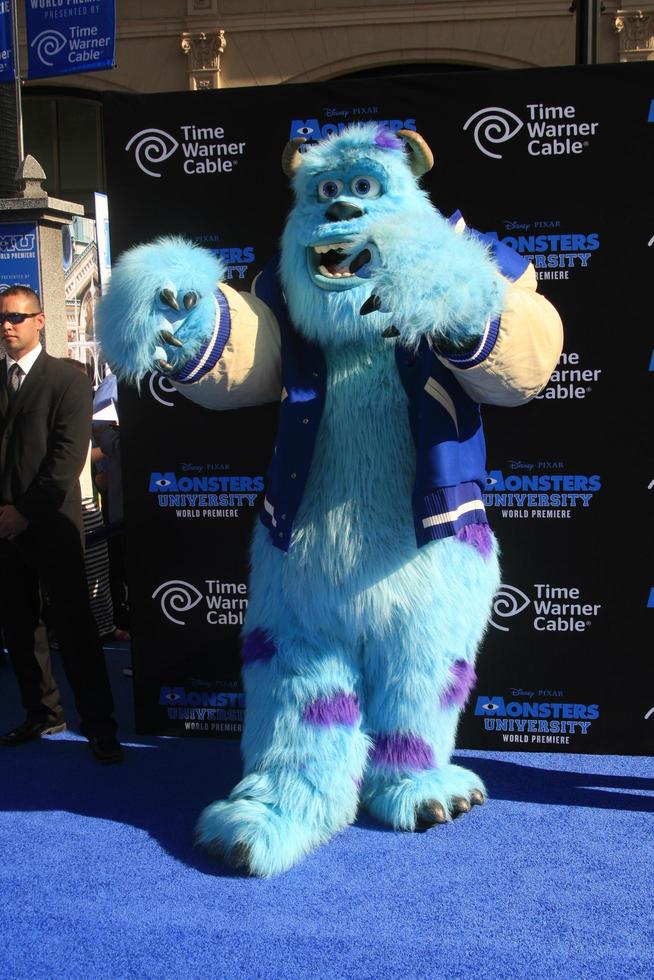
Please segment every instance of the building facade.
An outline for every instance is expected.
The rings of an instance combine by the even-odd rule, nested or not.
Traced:
[[[588,0],[431,0],[362,0],[357,7],[348,0],[117,0],[116,69],[65,76],[23,84],[25,151],[34,155],[46,171],[48,192],[83,205],[88,216],[93,214],[93,192],[104,190],[101,108],[98,97],[100,91],[157,92],[311,82],[366,74],[417,71],[504,69],[570,65],[578,61],[580,15],[592,5]],[[596,61],[607,62],[654,59],[654,5],[593,0],[597,13]],[[0,118],[10,131],[14,110],[12,86],[0,86]],[[4,155],[4,193],[11,193],[12,164]]]

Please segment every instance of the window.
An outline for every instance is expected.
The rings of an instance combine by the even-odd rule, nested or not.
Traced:
[[[86,217],[94,217],[94,192],[105,190],[105,181],[102,148],[101,104],[91,98],[72,95],[28,89],[23,92],[24,153],[34,155],[46,173],[45,187],[50,195],[84,205]]]

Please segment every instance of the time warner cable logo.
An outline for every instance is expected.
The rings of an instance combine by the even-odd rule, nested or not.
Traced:
[[[561,586],[548,583],[534,583],[532,598],[514,585],[502,584],[494,597],[492,615],[489,623],[498,630],[508,633],[509,627],[496,620],[506,620],[517,616],[531,606],[532,628],[539,633],[582,633],[593,625],[600,613],[603,604],[587,601],[579,587]]]
[[[527,151],[530,156],[543,157],[581,154],[590,144],[589,139],[579,138],[596,136],[600,122],[579,122],[576,118],[576,108],[571,105],[552,105],[536,102],[526,104],[526,121],[510,110],[496,106],[485,107],[473,113],[463,125],[463,130],[471,132],[477,147],[483,154],[493,159],[502,159],[502,153],[497,152],[499,145],[512,140],[526,127],[528,136]]]
[[[131,137],[125,147],[125,152],[132,152],[136,163],[140,170],[148,176],[159,179],[162,175],[161,165],[175,154],[181,148],[183,160],[182,169],[185,175],[191,176],[232,172],[243,155],[247,146],[246,141],[228,141],[223,126],[211,126],[205,127],[193,124],[182,124],[179,128],[181,134],[179,140],[168,132],[155,127],[140,130]]]
[[[32,41],[30,46],[35,49],[36,55],[43,64],[49,67],[53,67],[53,62],[49,59],[54,57],[61,52],[66,45],[67,41],[66,37],[58,31],[51,29],[43,31],[36,35]]]
[[[99,62],[103,56],[108,55],[112,42],[112,36],[99,34],[99,29],[97,25],[89,26],[82,26],[74,25],[68,28],[69,34],[68,38],[59,31],[50,28],[42,31],[33,38],[30,45],[39,61],[46,67],[55,67],[55,62],[51,60],[55,58],[68,46],[68,53],[66,59],[69,64],[79,64],[89,62]],[[57,64],[61,66],[61,59]]]
[[[184,580],[169,580],[162,583],[152,592],[152,599],[158,599],[162,614],[172,623],[178,626],[187,626],[186,614],[203,602],[206,623],[212,626],[242,627],[248,605],[247,583],[240,581],[229,582],[218,579],[205,579],[205,591],[201,592],[196,586]]]
[[[202,593],[193,585],[182,580],[170,580],[159,585],[152,595],[153,599],[159,598],[162,612],[169,621],[177,625],[186,625],[186,620],[177,618],[178,615],[189,611],[197,605],[203,598]]]
[[[149,128],[137,132],[129,141],[125,147],[126,151],[133,149],[135,160],[139,168],[146,174],[152,177],[158,178],[162,176],[161,172],[150,169],[151,164],[157,165],[162,163],[172,156],[179,147],[179,143],[167,132],[156,128]]]

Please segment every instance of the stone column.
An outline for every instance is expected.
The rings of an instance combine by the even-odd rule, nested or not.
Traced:
[[[43,185],[46,178],[44,171],[34,157],[28,155],[19,168],[16,177],[19,189],[16,197],[0,198],[0,253],[22,246],[18,236],[3,235],[3,227],[23,223],[36,225],[36,246],[38,260],[42,307],[46,317],[46,324],[44,332],[44,346],[51,355],[58,357],[67,356],[68,344],[65,305],[62,227],[71,224],[74,215],[85,215],[82,205],[49,197]]]
[[[650,61],[654,60],[654,16],[644,13],[640,10],[628,10],[618,9],[614,21],[614,30],[619,36],[619,62]]]
[[[219,30],[211,33],[190,33],[186,32],[182,34],[181,43],[182,50],[188,57],[189,90],[219,89],[220,85],[220,60],[226,46],[225,31]]]

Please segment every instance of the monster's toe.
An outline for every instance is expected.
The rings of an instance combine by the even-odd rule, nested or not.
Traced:
[[[483,805],[485,802],[485,797],[481,790],[477,789],[472,789],[470,796],[470,801],[472,805]]]
[[[420,830],[439,824],[447,823],[448,819],[445,809],[437,800],[428,800],[419,805],[416,810],[416,828]]]
[[[472,804],[465,797],[455,796],[450,801],[449,809],[451,817],[454,818],[464,813],[468,813],[471,809]]]

